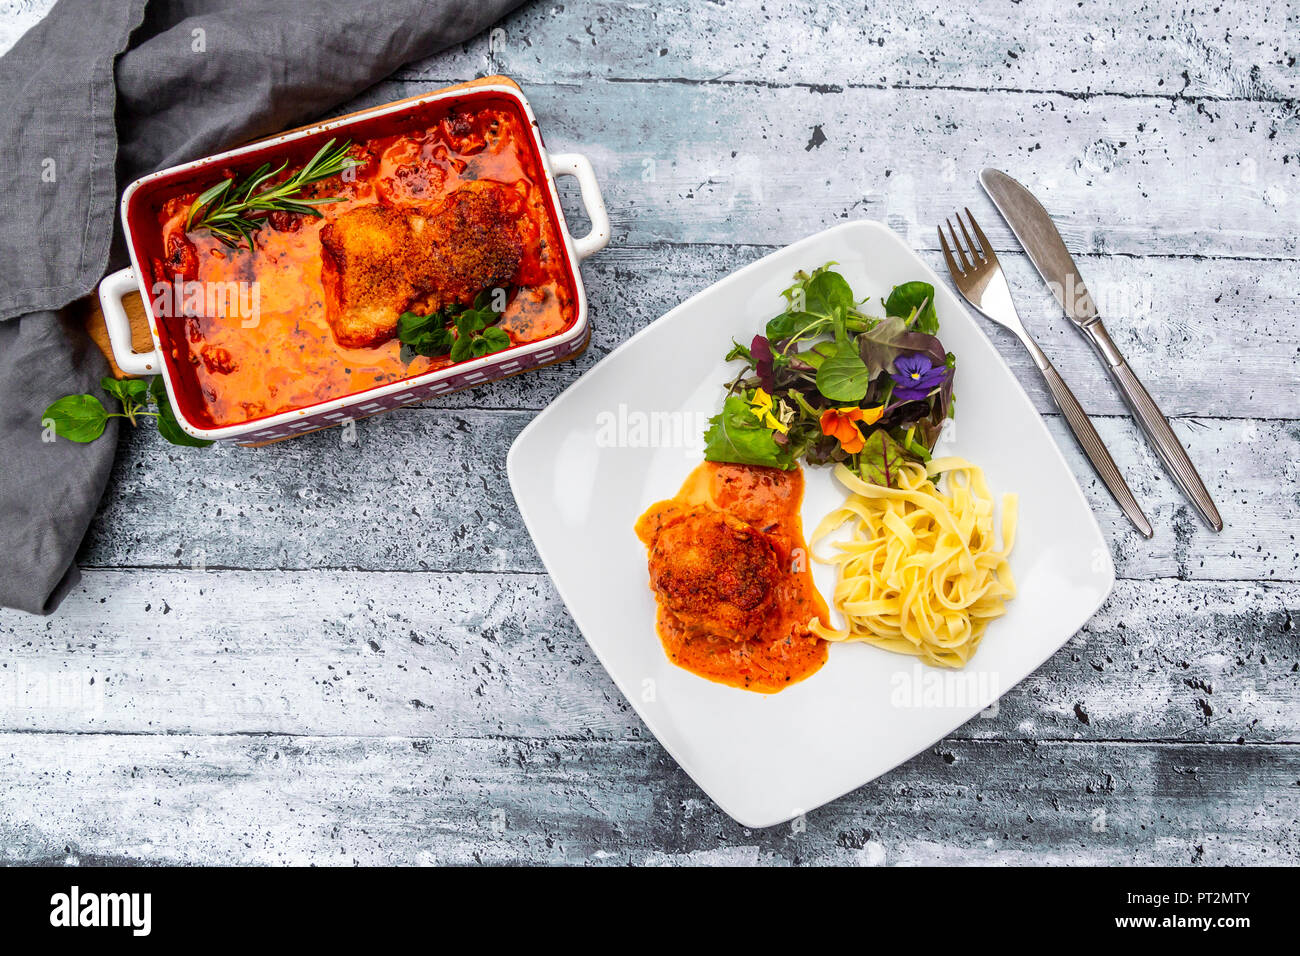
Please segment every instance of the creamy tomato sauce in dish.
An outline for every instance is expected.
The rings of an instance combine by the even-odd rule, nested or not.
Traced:
[[[635,531],[649,550],[650,585],[658,600],[658,634],[672,663],[710,680],[757,692],[775,693],[815,673],[827,660],[827,642],[813,635],[808,626],[814,619],[829,625],[826,606],[812,580],[800,516],[804,485],[802,470],[704,462],[693,471],[674,498],[654,504],[638,520]]]
[[[455,298],[464,306],[474,297],[464,272],[486,257],[474,255],[495,229],[509,229],[505,273],[497,254],[492,279],[508,273],[509,299],[500,322],[512,346],[542,340],[568,329],[576,319],[576,294],[563,243],[547,197],[547,183],[523,115],[504,101],[450,108],[386,134],[353,139],[349,155],[362,165],[307,188],[304,197],[338,197],[343,201],[317,206],[323,217],[273,212],[254,234],[254,250],[231,248],[201,228],[185,230],[189,208],[199,192],[220,178],[216,172],[153,206],[160,240],[147,264],[155,291],[170,283],[171,310],[154,308],[189,414],[213,427],[236,424],[355,393],[451,365],[451,358],[406,355],[391,328],[358,332],[340,329],[340,295],[371,296],[390,326],[403,310],[426,314],[448,303],[423,294],[420,272],[447,262],[463,264]],[[284,179],[311,156],[266,156],[275,167],[288,158]],[[375,246],[400,228],[408,244],[375,251]],[[175,282],[179,278],[189,285],[199,296],[185,296]],[[323,252],[323,238],[337,250],[337,263]],[[379,207],[374,215],[355,212],[363,207]],[[241,180],[247,169],[224,174]],[[453,205],[461,214],[448,220]]]

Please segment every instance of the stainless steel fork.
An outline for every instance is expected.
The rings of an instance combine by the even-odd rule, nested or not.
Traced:
[[[938,231],[947,266],[959,291],[967,301],[986,317],[1012,331],[1022,343],[1043,375],[1053,398],[1086,455],[1125,514],[1146,538],[1153,537],[1153,530],[1089,418],[1052,364],[1023,326],[1013,302],[1007,282],[992,246],[968,209],[964,210],[979,243],[973,241],[960,215],[956,216],[965,244],[960,240],[950,220],[945,220],[960,263],[956,260],[941,226]]]

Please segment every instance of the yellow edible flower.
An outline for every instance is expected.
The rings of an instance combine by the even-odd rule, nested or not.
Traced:
[[[773,412],[773,397],[760,387],[749,401],[752,414],[766,426],[774,429],[784,434],[788,432],[788,425],[782,422]]]

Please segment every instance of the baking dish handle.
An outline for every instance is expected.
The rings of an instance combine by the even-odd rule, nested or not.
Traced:
[[[130,375],[145,376],[157,374],[161,365],[157,352],[140,353],[134,352],[130,322],[122,302],[124,296],[139,289],[133,270],[129,267],[106,276],[100,283],[98,293],[114,359],[121,370]]]
[[[610,222],[593,168],[589,160],[583,155],[575,153],[549,155],[549,163],[553,176],[572,175],[578,180],[582,202],[591,225],[590,231],[582,238],[572,238],[577,259],[581,260],[606,247],[610,239],[611,231]]]

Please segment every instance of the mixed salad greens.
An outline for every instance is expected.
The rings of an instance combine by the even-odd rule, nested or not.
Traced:
[[[952,416],[955,357],[940,344],[933,285],[918,280],[897,286],[883,302],[884,317],[866,314],[846,280],[827,263],[811,273],[797,272],[794,285],[783,292],[788,307],[746,345],[736,342],[725,358],[746,364],[728,387],[722,411],[712,418],[704,439],[706,460],[793,469],[800,459],[816,465],[842,462],[866,481],[891,487],[900,465],[906,461],[928,462],[946,418]]]

